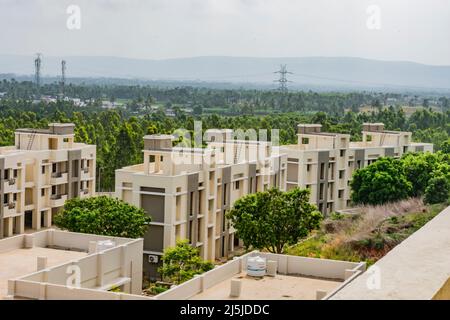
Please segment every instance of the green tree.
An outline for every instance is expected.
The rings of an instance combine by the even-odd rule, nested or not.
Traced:
[[[118,199],[106,196],[100,196],[98,197],[91,197],[83,199],[75,198],[66,201],[63,209],[55,218],[55,224],[60,228],[75,232],[112,236],[132,238],[138,238],[143,236],[146,232],[151,219],[143,210]]]
[[[376,205],[399,200],[407,198],[412,192],[412,185],[405,175],[405,170],[400,160],[395,159],[388,157],[383,157],[366,167],[355,171],[352,178],[351,185],[352,192],[351,196],[353,203],[358,203]]]
[[[431,204],[446,202],[449,198],[450,192],[450,181],[446,176],[442,175],[438,175],[438,176],[431,178],[425,191],[424,198],[424,202]]]
[[[423,195],[425,190],[434,170],[435,170],[439,160],[438,156],[436,154],[428,153],[420,153],[416,154],[408,153],[402,157],[401,161],[404,167],[406,178],[411,182],[412,186],[411,193],[410,195],[415,197]]]
[[[162,257],[163,265],[157,270],[165,280],[177,284],[182,283],[194,277],[194,275],[201,274],[214,268],[213,262],[204,261],[200,258],[198,249],[191,246],[187,240],[179,240],[175,247],[166,248]]]
[[[296,243],[302,238],[308,235],[310,231],[318,227],[323,217],[321,213],[317,211],[315,206],[309,203],[309,191],[296,188],[287,192],[283,192],[275,188],[266,191],[248,195],[237,200],[234,204],[233,208],[227,215],[235,229],[239,238],[242,239],[246,248],[266,249],[273,253],[282,253],[286,245],[291,245]]]

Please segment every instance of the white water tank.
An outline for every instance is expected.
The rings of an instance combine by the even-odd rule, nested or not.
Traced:
[[[247,275],[250,276],[257,277],[261,277],[265,276],[266,272],[266,259],[259,256],[255,256],[253,257],[248,257],[247,262]]]
[[[97,250],[98,252],[110,249],[115,247],[116,245],[116,243],[114,241],[110,240],[104,240],[102,241],[98,241],[97,244]]]

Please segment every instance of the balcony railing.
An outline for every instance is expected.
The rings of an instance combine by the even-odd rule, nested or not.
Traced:
[[[89,167],[83,167],[82,170],[85,174],[89,173]]]
[[[53,172],[51,175],[52,178],[58,178],[62,177],[63,172]]]
[[[50,197],[51,200],[58,200],[62,198],[62,194],[52,194]]]
[[[16,179],[14,178],[12,178],[8,180],[9,185],[14,185],[16,183]]]
[[[8,204],[8,209],[15,209],[16,205],[16,203],[15,202],[11,202],[9,203]]]

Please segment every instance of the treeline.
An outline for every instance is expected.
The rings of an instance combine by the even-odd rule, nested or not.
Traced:
[[[147,134],[163,133],[170,134],[181,127],[193,132],[195,120],[201,120],[203,131],[211,128],[252,129],[279,129],[281,144],[296,143],[296,127],[298,123],[321,123],[324,131],[346,133],[351,134],[352,140],[359,140],[362,122],[384,122],[388,130],[409,130],[413,132],[413,140],[435,143],[436,149],[441,149],[442,144],[449,139],[450,129],[450,111],[441,113],[426,109],[415,112],[411,117],[407,118],[402,110],[393,107],[370,113],[357,113],[350,111],[341,116],[323,112],[307,113],[292,112],[261,116],[244,115],[238,117],[213,115],[194,116],[180,111],[176,117],[169,117],[161,110],[136,116],[132,116],[124,110],[108,110],[92,107],[79,109],[68,102],[44,103],[34,104],[29,100],[2,99],[0,103],[0,145],[14,145],[14,131],[18,128],[45,128],[51,122],[72,122],[76,124],[75,141],[97,145],[97,191],[114,190],[114,169],[142,162],[143,136]]]
[[[378,108],[392,104],[393,105],[418,104],[427,107],[431,99],[393,93],[357,92],[341,93],[337,92],[325,93],[295,91],[284,93],[274,90],[217,89],[185,86],[181,87],[159,87],[144,85],[120,85],[72,84],[68,83],[65,87],[64,92],[65,96],[85,100],[99,101],[104,100],[115,101],[119,99],[126,100],[132,111],[136,111],[134,107],[140,104],[148,107],[150,103],[157,103],[164,106],[179,106],[195,108],[198,113],[219,113],[223,115],[260,114],[278,112],[313,112],[322,111],[336,115],[342,115],[348,110],[358,111],[359,106],[372,106]],[[38,88],[30,81],[2,80],[0,84],[0,92],[7,92],[6,98],[15,99],[31,99],[40,95],[58,96],[61,92],[61,86],[57,83],[45,84]],[[438,105],[445,109],[450,108],[450,100],[446,97],[436,98]]]

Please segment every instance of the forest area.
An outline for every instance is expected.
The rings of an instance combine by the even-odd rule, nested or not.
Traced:
[[[0,91],[5,93],[0,100],[0,146],[14,145],[14,131],[18,128],[45,128],[50,122],[72,122],[76,124],[75,141],[97,145],[97,191],[112,191],[114,187],[114,169],[142,162],[143,136],[147,134],[172,134],[176,129],[183,128],[193,132],[195,120],[202,120],[202,130],[213,128],[250,129],[279,129],[281,144],[296,143],[296,127],[298,123],[320,123],[325,131],[351,134],[352,141],[360,139],[361,125],[365,122],[383,122],[388,130],[398,130],[413,131],[413,140],[434,143],[437,151],[450,137],[450,110],[448,106],[449,98],[440,97],[441,111],[427,105],[425,98],[423,107],[408,115],[397,105],[388,105],[388,99],[406,99],[396,94],[294,92],[285,94],[275,91],[231,90],[222,90],[202,88],[158,88],[135,86],[99,86],[69,85],[66,89],[66,96],[88,99],[93,102],[85,107],[75,106],[72,100],[59,99],[55,102],[36,101],[37,88],[28,82],[0,81]],[[100,103],[101,99],[130,99],[125,108],[103,109]],[[225,111],[244,107],[251,111],[237,114],[233,112],[206,113],[201,111],[218,106]],[[40,89],[40,94],[57,96],[59,84],[47,84]],[[198,112],[184,112],[182,108],[173,108],[176,116],[168,116],[164,111],[173,104],[189,106]],[[362,105],[370,105],[375,108],[370,111],[361,111],[358,107]],[[157,104],[159,108],[149,108]],[[257,112],[266,109],[261,115]]]

